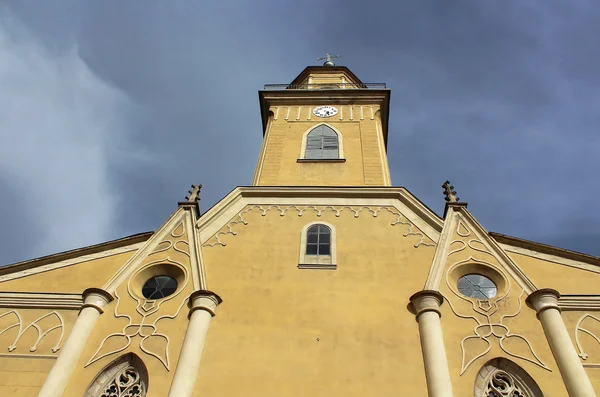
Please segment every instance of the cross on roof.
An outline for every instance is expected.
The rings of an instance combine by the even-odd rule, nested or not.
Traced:
[[[188,192],[188,196],[184,197],[188,203],[197,203],[200,199],[200,190],[202,187],[201,183],[200,185],[191,185],[192,189]]]
[[[317,58],[318,61],[325,60],[323,66],[335,66],[334,62],[331,60],[335,59],[340,58],[342,57],[339,55],[333,55],[327,52],[326,57]]]
[[[449,203],[459,203],[459,198],[455,195],[458,194],[454,190],[454,186],[451,185],[449,181],[445,181],[442,186],[444,190],[445,200]]]

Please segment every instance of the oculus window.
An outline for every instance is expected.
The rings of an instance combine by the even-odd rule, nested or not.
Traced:
[[[460,293],[466,296],[481,300],[485,300],[493,298],[497,293],[497,286],[491,279],[479,274],[468,274],[458,279],[458,289]]]
[[[155,276],[146,281],[146,282],[142,288],[142,295],[147,299],[152,300],[161,299],[173,294],[177,289],[177,281],[173,278],[169,276],[165,275],[158,275],[160,276]]]

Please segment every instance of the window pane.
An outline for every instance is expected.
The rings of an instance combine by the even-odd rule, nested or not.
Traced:
[[[318,235],[316,234],[308,234],[307,237],[307,243],[317,243],[318,241]]]
[[[319,244],[319,255],[330,255],[330,244]]]
[[[326,244],[330,243],[330,234],[326,233],[328,234],[320,234],[319,237],[319,241],[317,242]]]
[[[309,255],[317,255],[317,249],[318,245],[316,244],[307,244],[306,250],[306,254]]]
[[[330,229],[326,226],[322,225],[318,225],[318,230],[319,234],[328,234],[330,233]]]
[[[315,234],[319,232],[319,226],[321,225],[316,224],[318,225],[314,225],[310,226],[307,232],[309,234],[313,233]]]

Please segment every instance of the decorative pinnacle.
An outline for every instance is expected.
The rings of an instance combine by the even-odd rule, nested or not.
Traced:
[[[444,193],[446,202],[451,203],[459,203],[459,198],[455,195],[458,194],[454,190],[454,186],[452,186],[448,180],[444,182],[442,186],[444,190]]]
[[[191,185],[191,190],[188,191],[188,196],[185,197],[186,201],[191,204],[196,204],[199,202],[200,198],[200,191],[202,187],[201,183],[200,185]]]
[[[342,57],[339,55],[332,55],[329,53],[327,53],[326,56],[327,57],[317,58],[318,61],[325,60],[323,66],[335,66],[334,61],[333,63],[332,59],[337,59]]]

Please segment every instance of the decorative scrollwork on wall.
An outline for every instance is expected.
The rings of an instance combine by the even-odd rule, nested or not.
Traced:
[[[354,217],[358,218],[361,213],[366,211],[376,218],[380,212],[384,210],[396,216],[396,219],[389,225],[394,226],[400,224],[408,226],[407,232],[403,234],[403,237],[414,236],[420,237],[419,241],[413,245],[416,249],[421,246],[427,246],[432,247],[436,244],[432,241],[420,230],[403,215],[393,207],[379,206],[375,207],[367,206],[333,206],[329,205],[321,206],[310,205],[302,206],[292,205],[288,206],[272,205],[263,206],[259,205],[252,205],[245,208],[226,224],[224,228],[216,233],[203,244],[203,247],[227,246],[227,243],[221,240],[222,236],[229,235],[236,236],[239,232],[236,226],[244,226],[249,224],[244,218],[245,214],[258,209],[262,216],[266,216],[269,211],[273,210],[278,211],[280,216],[284,216],[290,211],[295,211],[298,217],[302,217],[306,211],[312,211],[316,213],[317,217],[321,217],[324,212],[329,211],[334,213],[337,218],[342,212],[347,211],[352,212]]]
[[[600,338],[593,332],[582,325],[584,320],[588,319],[595,323],[600,323],[600,318],[590,314],[586,313],[580,318],[576,324],[574,333],[576,345],[578,352],[579,357],[583,360],[588,360],[589,354],[584,351],[582,344],[580,340],[580,334],[583,333],[588,335],[600,345]],[[600,362],[584,362],[582,366],[589,367],[600,367]]]
[[[159,321],[173,319],[178,316],[187,300],[182,294],[186,287],[190,278],[187,268],[181,263],[173,259],[164,253],[172,249],[190,258],[188,242],[182,238],[185,234],[185,229],[182,221],[171,231],[170,236],[177,240],[173,242],[167,239],[158,244],[154,250],[149,254],[148,258],[156,256],[156,259],[137,270],[128,280],[126,289],[127,296],[121,297],[117,289],[114,293],[116,301],[114,311],[115,318],[124,318],[128,322],[123,328],[121,332],[112,333],[104,338],[95,352],[86,364],[85,367],[103,358],[126,350],[131,344],[134,338],[139,339],[139,347],[145,353],[158,359],[169,372],[170,362],[169,354],[170,338],[165,334],[159,332]],[[161,299],[153,300],[146,299],[132,291],[132,281],[139,274],[156,265],[166,265],[178,267],[183,275],[183,282],[173,294]],[[127,313],[119,311],[124,299],[136,301],[135,311]],[[170,313],[158,313],[161,307],[166,303],[179,298],[180,302],[176,307],[172,308]]]
[[[487,261],[471,256],[469,258],[456,262],[450,266],[446,272],[446,285],[456,298],[468,303],[471,308],[471,313],[461,313],[451,299],[446,298],[449,307],[457,317],[472,320],[476,323],[472,335],[465,336],[461,341],[461,347],[462,355],[460,376],[464,373],[473,362],[490,352],[493,340],[497,340],[500,348],[510,356],[530,362],[551,372],[549,367],[545,365],[536,353],[528,339],[522,335],[511,332],[504,319],[515,318],[520,314],[525,291],[522,287],[517,298],[518,308],[513,313],[503,314],[500,308],[507,300],[509,295],[512,291],[512,282],[504,273],[502,269]],[[500,294],[488,299],[479,299],[465,296],[458,291],[450,276],[456,268],[469,264],[475,264],[493,270],[499,277],[503,278],[507,287]],[[468,246],[474,251],[493,256],[479,239],[473,237],[466,242],[462,240],[453,240],[450,245],[451,249],[447,256],[448,257],[465,250]],[[456,234],[466,239],[472,237],[472,231],[460,220],[457,225]],[[526,351],[525,355],[516,353]]]
[[[15,351],[23,335],[30,329],[35,329],[37,336],[33,343],[29,348],[29,352],[36,352],[41,341],[43,339],[53,331],[60,330],[56,343],[51,349],[52,353],[58,352],[64,335],[64,321],[61,315],[56,310],[42,315],[25,326],[21,315],[18,311],[13,309],[1,314],[0,319],[13,317],[12,323],[0,330],[0,335],[14,328],[18,329],[16,337],[8,347],[9,352]]]

